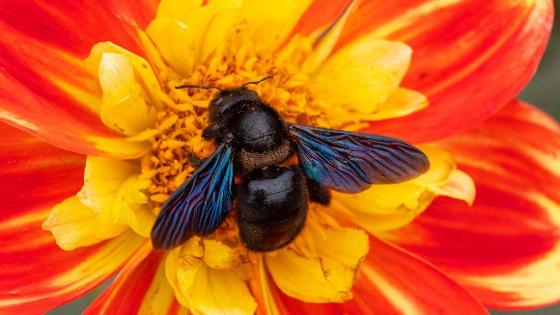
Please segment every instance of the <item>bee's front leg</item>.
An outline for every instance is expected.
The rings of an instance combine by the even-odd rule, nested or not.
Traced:
[[[187,157],[191,165],[195,166],[197,169],[204,161],[205,160],[201,158],[193,152],[192,151],[188,151],[190,152],[187,152]]]
[[[202,137],[207,140],[213,140],[218,139],[221,135],[222,131],[221,133],[222,128],[221,124],[214,123],[205,128],[202,133]]]

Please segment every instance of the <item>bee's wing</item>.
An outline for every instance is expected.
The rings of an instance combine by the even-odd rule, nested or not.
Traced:
[[[217,229],[232,207],[234,170],[232,161],[233,149],[228,145],[222,143],[210,157],[203,162],[193,174],[168,200],[163,206],[159,215],[152,229],[151,236],[154,249],[168,249],[178,246],[194,235],[206,235]]]
[[[290,131],[297,141],[299,162],[308,177],[330,188],[345,192],[359,192],[374,184],[388,184],[402,182],[413,178],[425,172],[429,167],[429,161],[425,154],[415,147],[397,139],[376,135],[298,125],[290,125]]]

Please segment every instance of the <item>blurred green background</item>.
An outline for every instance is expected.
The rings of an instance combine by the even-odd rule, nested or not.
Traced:
[[[556,13],[554,26],[547,50],[537,72],[531,81],[521,93],[520,98],[533,104],[541,108],[560,120],[560,18],[557,13],[560,7],[560,0],[555,0]]]
[[[556,17],[552,36],[547,50],[540,66],[534,77],[519,97],[523,100],[538,106],[558,119],[560,119],[560,18]],[[102,286],[83,298],[79,300],[61,307],[49,313],[51,315],[57,315],[80,314],[83,309],[98,295],[107,284],[102,285]],[[522,312],[502,312],[494,311],[493,314],[500,315],[560,315],[560,306],[555,306],[538,310]],[[556,8],[560,8],[560,0],[555,0]],[[456,314],[459,315],[469,315],[467,314]]]

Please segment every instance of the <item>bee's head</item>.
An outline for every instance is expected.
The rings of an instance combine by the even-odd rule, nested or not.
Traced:
[[[271,76],[267,76],[259,80],[247,82],[239,87],[230,89],[223,89],[219,87],[211,85],[194,85],[188,84],[176,86],[177,89],[188,88],[215,89],[220,91],[218,95],[212,100],[209,106],[210,122],[220,122],[224,120],[224,114],[234,108],[238,108],[242,105],[260,101],[258,94],[254,91],[245,88],[249,85],[256,85],[273,77]]]
[[[243,105],[261,101],[257,93],[244,87],[239,88],[223,90],[210,102],[209,109],[209,113],[211,122],[221,122],[228,112],[233,109]]]

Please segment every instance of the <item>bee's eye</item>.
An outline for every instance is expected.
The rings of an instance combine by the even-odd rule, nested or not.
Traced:
[[[219,106],[223,101],[223,98],[222,97],[218,97],[213,101],[215,105]]]

